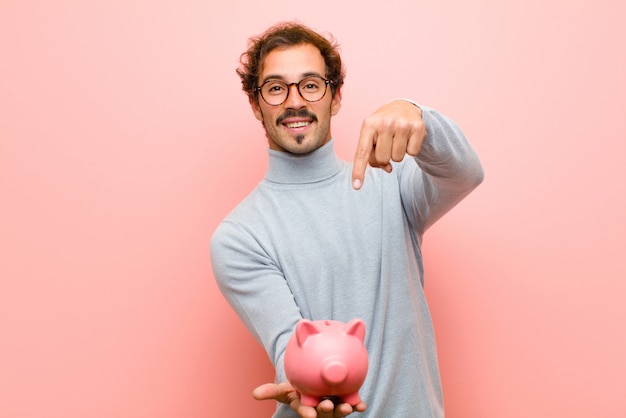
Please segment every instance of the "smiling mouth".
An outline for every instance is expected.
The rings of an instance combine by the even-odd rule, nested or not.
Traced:
[[[292,122],[286,123],[284,125],[288,128],[293,129],[306,127],[310,125],[311,123],[311,121],[300,121],[296,122]]]
[[[312,113],[310,113],[307,109],[303,109],[296,111],[289,109],[282,115],[277,119],[276,124],[278,125],[282,125],[289,129],[294,129],[305,128],[317,121],[317,117]]]

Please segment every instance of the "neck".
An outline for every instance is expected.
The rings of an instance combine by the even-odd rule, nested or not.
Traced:
[[[341,161],[336,155],[334,151],[334,140],[330,139],[326,144],[312,152],[305,154],[295,154],[283,151],[279,151],[272,149],[268,149],[269,159],[269,164],[265,179],[272,182],[278,183],[299,184],[319,182],[336,174],[340,168]]]

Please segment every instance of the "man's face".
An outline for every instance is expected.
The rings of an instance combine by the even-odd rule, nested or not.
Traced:
[[[330,120],[339,111],[341,99],[338,92],[333,99],[329,85],[323,98],[316,102],[307,102],[299,93],[294,85],[289,87],[289,93],[285,102],[277,106],[268,105],[259,94],[257,102],[252,104],[253,111],[257,119],[263,123],[269,142],[270,149],[298,154],[310,153],[325,144],[331,139]],[[323,57],[317,48],[309,44],[305,44],[281,49],[275,49],[266,56],[263,65],[263,69],[258,81],[260,86],[268,80],[279,80],[288,84],[298,82],[304,78],[313,74],[326,78],[326,67]]]

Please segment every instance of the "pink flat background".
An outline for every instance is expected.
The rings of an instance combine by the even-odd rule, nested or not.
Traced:
[[[269,416],[274,406],[252,400],[251,389],[274,378],[269,362],[220,295],[212,278],[208,241],[219,220],[262,178],[266,165],[266,142],[260,125],[251,112],[234,70],[249,38],[276,21],[296,18],[320,31],[330,31],[339,39],[348,71],[342,109],[332,125],[339,154],[351,160],[362,119],[387,100],[407,96],[453,117],[462,127],[483,158],[487,178],[478,190],[428,232],[425,242],[426,287],[437,331],[447,418],[626,418],[626,37],[624,4],[617,1],[424,1],[346,2],[326,0],[306,4],[283,1],[72,1],[0,0],[0,416],[4,418],[185,418]]]

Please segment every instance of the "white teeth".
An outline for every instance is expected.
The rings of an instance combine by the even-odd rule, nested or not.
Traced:
[[[287,123],[286,126],[289,128],[295,128],[304,127],[308,125],[309,123],[310,122],[302,121],[300,122]]]

